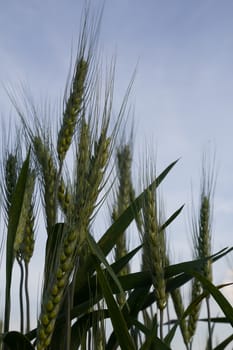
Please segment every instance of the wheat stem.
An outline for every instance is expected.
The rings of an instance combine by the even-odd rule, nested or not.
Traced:
[[[28,262],[24,261],[25,275],[25,283],[24,287],[25,291],[26,311],[26,332],[27,334],[30,330],[30,300],[29,296],[28,281],[29,273],[28,266]]]
[[[17,261],[19,265],[20,269],[20,284],[19,289],[20,311],[20,330],[22,334],[24,331],[24,314],[23,297],[23,290],[24,274],[24,270],[22,260],[20,256],[17,256]]]

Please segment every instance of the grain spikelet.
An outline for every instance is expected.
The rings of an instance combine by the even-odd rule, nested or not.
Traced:
[[[72,196],[70,191],[67,185],[66,187],[63,179],[61,179],[58,188],[58,200],[61,208],[66,217],[70,215],[68,214],[73,211],[72,207],[73,205],[72,202]]]
[[[57,204],[56,197],[56,188],[57,172],[52,155],[51,154],[49,148],[42,140],[40,136],[35,136],[33,140],[34,150],[39,167],[41,175],[41,179],[43,190],[45,211],[46,215],[47,230],[48,234],[52,232],[53,227],[56,221],[57,208],[56,205]]]
[[[63,161],[68,150],[71,144],[73,136],[74,135],[77,122],[78,115],[81,110],[84,95],[85,87],[85,81],[87,73],[88,68],[88,64],[82,56],[77,62],[76,67],[69,98],[66,103],[62,124],[60,130],[58,134],[57,149],[59,160]]]
[[[35,219],[34,214],[34,207],[32,203],[29,208],[28,214],[26,220],[25,228],[22,242],[19,250],[23,260],[28,264],[33,254],[34,248],[35,239],[34,238],[34,223]]]
[[[115,207],[113,211],[112,216],[113,221],[116,221],[119,216],[129,205],[133,196],[134,196],[132,185],[131,174],[131,167],[132,161],[130,144],[124,144],[117,149],[116,157],[117,163],[118,187],[118,191],[117,191]],[[115,247],[115,259],[116,261],[126,255],[128,251],[126,239],[126,232],[122,232],[122,233],[119,237]],[[124,305],[126,297],[125,293],[120,293],[117,298],[119,305]],[[123,268],[119,273],[119,275],[127,275],[131,269],[128,263]]]
[[[171,296],[176,314],[178,319],[181,332],[186,348],[189,342],[189,335],[187,327],[187,321],[184,319],[182,317],[184,313],[184,308],[183,301],[179,287],[171,292]]]
[[[31,202],[34,189],[34,176],[30,173],[27,180],[27,185],[23,200],[22,210],[21,211],[17,229],[15,237],[14,246],[14,252],[16,253],[19,251],[24,238],[26,224],[28,216],[28,212],[30,211]]]
[[[77,247],[82,245],[80,238],[82,235],[76,230],[72,230],[67,228],[63,235],[63,240],[60,244],[60,249],[58,249],[57,263],[55,267],[54,271],[50,271],[51,275],[51,279],[49,284],[44,293],[42,304],[41,311],[38,324],[38,332],[37,336],[38,340],[37,346],[37,350],[41,350],[46,348],[50,344],[52,337],[56,321],[61,305],[70,275],[73,269],[75,256],[77,251]]]
[[[200,312],[201,304],[199,303],[193,308],[188,318],[188,342],[190,343],[192,340],[195,333]],[[201,288],[200,282],[195,279],[194,279],[192,283],[191,296],[191,302],[195,300],[201,293],[202,289]]]
[[[159,309],[163,310],[167,304],[166,287],[164,274],[164,270],[166,259],[164,243],[164,237],[160,234],[159,225],[157,214],[157,205],[155,195],[152,190],[147,190],[145,202],[143,208],[143,216],[144,234],[143,238],[144,246],[144,255],[143,253],[144,264],[147,270],[151,271],[153,286],[154,286],[157,304]]]
[[[4,195],[5,207],[6,216],[8,217],[9,213],[9,209],[12,201],[12,198],[16,184],[17,180],[17,156],[10,153],[7,157],[5,162],[4,173],[4,178],[5,182],[3,190]]]

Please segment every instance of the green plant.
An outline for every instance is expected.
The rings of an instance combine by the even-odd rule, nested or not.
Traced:
[[[173,162],[151,181],[137,197],[133,188],[132,151],[127,141],[117,148],[117,139],[124,114],[131,83],[115,124],[112,117],[113,89],[114,74],[110,78],[103,100],[95,83],[92,47],[96,32],[88,39],[87,17],[85,23],[81,37],[79,50],[69,93],[66,99],[56,141],[35,115],[33,124],[18,110],[25,132],[25,141],[19,152],[7,149],[4,155],[2,178],[3,199],[6,228],[6,267],[5,304],[3,327],[1,338],[3,349],[53,350],[66,349],[144,349],[171,349],[174,336],[179,326],[187,349],[191,349],[191,339],[195,333],[195,327],[190,327],[192,318],[194,326],[199,318],[199,305],[203,299],[214,298],[225,315],[223,321],[233,326],[233,308],[220,292],[220,288],[213,285],[209,273],[213,263],[231,251],[227,248],[213,255],[209,247],[209,222],[205,215],[209,216],[210,195],[209,188],[203,187],[201,200],[199,233],[195,232],[198,253],[193,260],[171,265],[166,246],[166,229],[182,211],[183,205],[165,220],[158,208],[157,189],[178,161]],[[37,200],[43,207],[46,236],[45,257],[39,315],[33,315],[37,322],[37,329],[30,329],[30,302],[28,288],[28,279],[30,259],[33,254],[35,235],[35,223],[38,217]],[[99,240],[95,240],[95,216],[114,184],[111,170],[115,155],[119,180],[112,212],[112,223]],[[20,331],[10,331],[12,270],[16,260],[19,264],[21,273],[20,294],[19,298],[21,320]],[[132,250],[126,244],[127,229],[133,221],[142,238],[142,244]],[[186,308],[181,298],[180,287],[191,281],[195,282],[191,304]],[[130,265],[133,257],[140,252],[143,256],[142,271],[131,272]],[[177,319],[165,321],[164,312],[169,306],[170,296],[174,302]],[[223,349],[233,338],[229,337],[214,349]],[[72,165],[66,161],[72,145],[74,149]],[[109,253],[115,249],[114,262],[110,262]],[[203,233],[207,240],[207,248],[203,244]],[[169,323],[169,330],[165,333],[165,323]],[[210,326],[209,339],[214,335]],[[73,171],[67,172],[71,166]]]

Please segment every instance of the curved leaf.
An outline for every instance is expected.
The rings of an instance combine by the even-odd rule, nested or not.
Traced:
[[[128,328],[125,319],[122,314],[122,313],[115,300],[113,297],[111,289],[107,280],[104,273],[103,272],[98,263],[96,264],[97,276],[97,277],[101,286],[103,294],[107,304],[109,313],[113,327],[115,333],[118,340],[118,342],[121,348],[127,350],[131,350],[135,349],[135,346],[131,337],[128,331]]]
[[[179,209],[174,212],[166,221],[162,226],[161,224],[160,231],[162,231],[163,230],[173,222],[181,212],[183,210],[184,206],[183,204]]]
[[[232,334],[223,341],[212,350],[224,350],[228,344],[230,344],[233,340],[233,334]]]
[[[179,160],[176,160],[169,165],[141,194],[134,200],[131,204],[117,219],[109,228],[97,243],[106,257],[116,243],[118,238],[127,228],[133,220],[135,218],[135,214],[139,212],[142,207],[146,193],[148,189],[154,189],[159,186],[159,185],[167,175],[177,162]],[[78,276],[79,276],[76,282],[75,289],[75,293],[80,288],[82,288],[86,283],[86,279],[87,273],[93,272],[93,262],[90,256],[86,261],[84,265],[80,270]]]
[[[10,309],[11,305],[10,296],[12,273],[15,256],[14,255],[14,248],[13,250],[17,230],[24,202],[25,195],[28,176],[29,174],[29,168],[30,150],[23,164],[16,184],[15,190],[13,194],[12,201],[11,205],[9,209],[9,217],[7,234],[6,251],[6,277],[5,300],[5,305],[4,328],[4,332],[7,332],[9,328],[10,314]]]
[[[229,323],[233,326],[233,308],[226,298],[223,295],[218,289],[218,288],[214,286],[211,282],[202,275],[195,271],[190,271],[190,274],[193,276],[202,283],[203,286],[206,290],[208,292],[211,294],[219,306],[222,310],[228,320],[228,324]],[[185,318],[190,311],[189,307],[185,312],[183,316]]]

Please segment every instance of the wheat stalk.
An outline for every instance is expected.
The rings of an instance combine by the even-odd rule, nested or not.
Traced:
[[[132,164],[131,147],[129,143],[128,144],[124,144],[118,147],[116,154],[116,163],[118,179],[118,190],[116,196],[116,203],[112,213],[112,220],[116,221],[119,216],[129,205],[134,195],[131,176],[131,166]],[[128,250],[126,239],[126,232],[122,232],[117,241],[115,248],[115,261],[119,260],[127,254]],[[121,293],[117,295],[117,298],[119,305],[124,305],[126,298],[126,293]],[[130,271],[130,267],[127,263],[119,273],[119,275],[127,275]]]
[[[212,165],[206,164],[206,159],[203,155],[202,171],[200,203],[198,217],[197,221],[194,215],[192,225],[193,236],[194,254],[195,259],[205,259],[210,256],[212,252],[211,248],[212,232],[212,214],[213,208],[212,203],[215,184],[214,161]],[[200,310],[200,305],[199,303],[193,313],[193,317],[191,314],[189,319],[190,327],[190,337],[192,337],[196,328],[196,324]],[[212,270],[211,261],[208,259],[203,262],[202,274],[210,281],[212,281]],[[210,319],[209,296],[207,296],[206,301],[207,305],[208,323],[209,338],[210,342],[209,341],[210,350],[212,349],[212,335],[211,324]],[[198,281],[194,280],[192,291],[192,302],[201,292],[201,286]]]
[[[50,272],[51,276],[54,275],[53,282],[46,286],[44,293],[40,316],[38,326],[38,338],[37,349],[41,350],[50,344],[54,330],[55,324],[64,295],[68,280],[74,266],[74,261],[76,261],[77,254],[81,254],[86,237],[91,216],[93,212],[100,189],[100,185],[103,179],[105,166],[108,160],[108,151],[109,139],[106,134],[101,133],[92,157],[90,159],[89,144],[89,139],[87,139],[87,125],[84,118],[81,127],[79,143],[78,147],[79,151],[77,159],[77,172],[75,177],[76,185],[76,190],[74,202],[76,204],[74,208],[75,212],[71,213],[67,218],[67,222],[74,228],[62,233],[62,242],[59,244],[60,248],[57,253],[57,264],[54,265],[56,269]]]
[[[160,336],[163,340],[163,311],[167,304],[166,283],[165,281],[164,270],[166,262],[166,250],[165,246],[164,231],[161,232],[159,223],[158,216],[157,204],[156,195],[152,189],[148,189],[146,193],[146,197],[145,202],[143,206],[143,229],[144,233],[143,238],[144,247],[143,252],[143,267],[151,273],[152,281],[154,288],[155,295],[157,306],[160,311]]]

